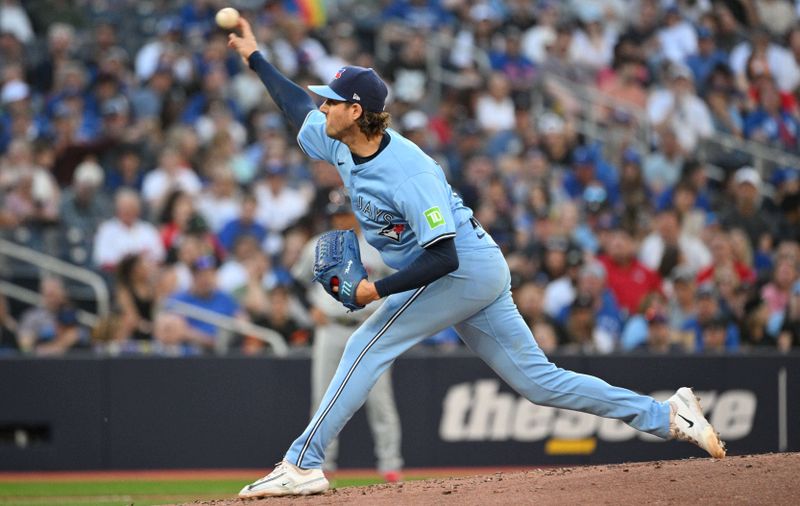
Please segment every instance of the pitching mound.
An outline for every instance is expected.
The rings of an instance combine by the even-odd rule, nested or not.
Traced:
[[[696,459],[585,467],[543,469],[486,475],[337,489],[318,496],[268,499],[264,500],[219,500],[194,503],[218,506],[247,506],[292,504],[325,505],[346,504],[350,505],[443,504],[473,505],[534,503],[538,505],[589,504],[630,505],[655,504],[762,504],[766,505],[795,504],[800,494],[800,453],[759,455],[730,457],[722,460]]]

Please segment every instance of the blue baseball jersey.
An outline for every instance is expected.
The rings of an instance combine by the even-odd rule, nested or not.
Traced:
[[[388,146],[372,159],[361,164],[355,164],[349,149],[345,144],[327,136],[325,130],[326,117],[320,110],[314,110],[308,114],[298,134],[298,143],[305,153],[312,158],[329,162],[337,168],[350,196],[353,209],[367,241],[380,252],[385,263],[394,269],[401,269],[413,261],[426,247],[446,238],[455,238],[457,251],[490,246],[495,244],[482,229],[473,227],[472,211],[450,187],[440,166],[417,146],[392,129],[387,129],[390,139]]]

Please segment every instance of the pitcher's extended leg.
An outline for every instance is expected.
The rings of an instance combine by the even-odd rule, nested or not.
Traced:
[[[668,402],[659,402],[649,396],[641,395],[627,389],[613,386],[598,378],[559,368],[549,361],[536,343],[530,330],[514,306],[510,293],[506,291],[491,305],[455,327],[465,343],[485,361],[513,388],[532,402],[540,405],[569,409],[622,420],[637,429],[664,438],[669,438],[670,418],[670,407]]]

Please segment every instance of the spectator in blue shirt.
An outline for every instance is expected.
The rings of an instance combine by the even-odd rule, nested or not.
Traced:
[[[700,95],[704,93],[708,77],[714,68],[719,64],[727,64],[727,56],[725,52],[717,47],[711,30],[704,26],[697,30],[698,42],[698,52],[689,55],[686,59],[685,62],[692,72]]]
[[[245,315],[238,303],[233,297],[218,289],[216,284],[217,270],[217,263],[215,257],[208,255],[203,255],[193,262],[191,269],[193,279],[191,287],[188,291],[178,293],[174,295],[167,301],[166,306],[167,311],[181,312],[173,302],[180,302],[227,317],[244,319]],[[220,330],[215,324],[188,317],[187,341],[195,344],[207,350],[224,347]]]
[[[739,347],[739,328],[721,313],[718,297],[718,293],[713,283],[708,282],[699,286],[696,293],[697,301],[697,313],[695,317],[688,320],[681,331],[693,333],[695,338],[695,352],[714,351],[737,351]],[[720,326],[723,331],[720,336]]]
[[[268,231],[263,225],[257,222],[255,218],[257,207],[257,199],[251,192],[243,195],[240,216],[223,225],[218,234],[218,238],[226,252],[231,252],[238,238],[243,235],[251,235],[262,245],[267,238]]]
[[[588,186],[601,186],[605,189],[607,196],[607,201],[614,207],[619,201],[618,185],[616,175],[613,168],[598,159],[590,149],[586,147],[580,146],[574,150],[572,158],[572,170],[566,173],[563,183],[564,189],[569,196],[574,199],[580,199]]]
[[[800,125],[795,117],[782,106],[780,93],[772,81],[764,81],[760,89],[760,102],[758,108],[746,117],[744,125],[744,133],[746,138],[778,146],[789,151],[796,151]]]

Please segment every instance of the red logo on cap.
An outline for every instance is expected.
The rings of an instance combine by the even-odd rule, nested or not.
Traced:
[[[346,69],[347,68],[342,68],[338,70],[334,77],[334,79],[339,79],[343,73]]]

